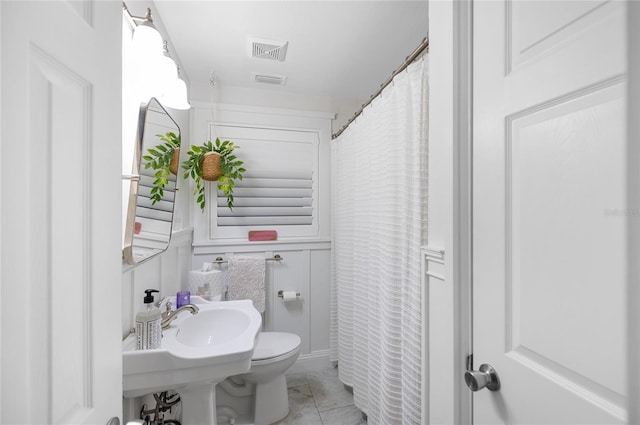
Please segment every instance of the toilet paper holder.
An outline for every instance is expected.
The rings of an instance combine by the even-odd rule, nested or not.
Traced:
[[[285,297],[284,296],[284,292],[283,290],[279,290],[277,293],[277,296],[281,298]],[[298,292],[296,292],[296,297],[300,297],[300,293]]]

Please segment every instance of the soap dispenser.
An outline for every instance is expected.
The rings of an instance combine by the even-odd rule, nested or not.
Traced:
[[[161,347],[161,311],[155,306],[153,293],[157,293],[160,291],[153,289],[146,289],[144,300],[144,309],[136,315],[136,327],[135,325],[137,339],[136,350],[156,349]]]

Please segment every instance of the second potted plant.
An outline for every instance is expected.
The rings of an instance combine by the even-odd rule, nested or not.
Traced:
[[[148,148],[147,154],[143,156],[145,162],[145,169],[151,168],[155,170],[153,186],[151,190],[151,197],[152,205],[162,200],[164,193],[164,188],[169,182],[168,178],[170,174],[177,175],[180,151],[180,135],[173,132],[166,132],[168,133],[155,135],[163,142],[152,148]]]
[[[227,205],[229,209],[233,209],[234,200],[233,193],[236,180],[241,180],[246,169],[242,167],[243,161],[239,160],[233,152],[238,147],[228,140],[222,141],[217,137],[215,143],[208,141],[200,145],[192,145],[190,149],[187,153],[188,157],[187,161],[183,162],[182,166],[185,171],[184,178],[192,178],[196,185],[194,192],[197,202],[203,211],[206,204],[204,185],[204,180],[217,182],[217,188],[222,191],[227,198]]]

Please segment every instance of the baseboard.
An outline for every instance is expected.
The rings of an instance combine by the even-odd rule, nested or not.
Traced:
[[[296,362],[286,373],[289,374],[306,373],[306,372],[323,370],[331,367],[335,365],[335,362],[331,361],[329,350],[319,350],[312,353],[300,355]]]

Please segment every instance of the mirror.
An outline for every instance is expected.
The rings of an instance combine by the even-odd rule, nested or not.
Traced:
[[[170,242],[172,229],[175,195],[177,188],[177,176],[171,173],[163,177],[167,179],[161,195],[157,195],[152,199],[157,170],[152,166],[147,167],[148,159],[153,155],[149,152],[164,152],[166,147],[158,148],[158,145],[163,145],[162,137],[172,132],[180,141],[180,129],[176,123],[162,106],[155,98],[151,98],[147,104],[143,103],[140,108],[134,155],[131,175],[122,177],[130,180],[130,187],[124,239],[123,258],[127,264],[135,265],[147,260],[167,249]]]

